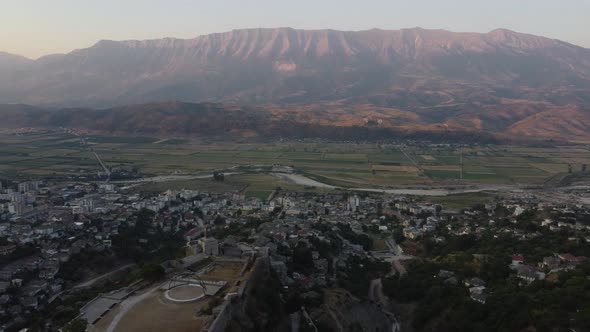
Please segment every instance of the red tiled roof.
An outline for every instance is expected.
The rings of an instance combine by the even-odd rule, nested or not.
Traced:
[[[184,234],[185,238],[187,236],[189,236],[189,237],[194,235],[198,233],[199,232],[199,228],[196,227],[188,231]]]
[[[562,253],[564,254],[559,254],[559,258],[566,261],[575,261],[576,259],[577,258],[573,255],[569,253]]]
[[[524,257],[521,255],[512,255],[512,260],[515,261],[520,261],[524,262]]]

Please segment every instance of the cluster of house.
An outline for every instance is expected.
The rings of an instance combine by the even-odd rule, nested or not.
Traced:
[[[526,285],[536,280],[544,280],[548,274],[568,269],[572,269],[588,259],[583,256],[575,256],[569,253],[563,254],[557,254],[544,258],[537,266],[525,264],[524,256],[520,255],[512,255],[509,268],[513,270],[518,278],[522,280]],[[463,283],[468,290],[472,300],[480,303],[485,304],[489,294],[485,281],[480,278],[475,277],[463,280]],[[444,282],[444,284],[455,286],[459,286],[459,278],[454,272],[446,270],[440,270],[436,277]]]
[[[5,218],[9,215],[27,215],[35,212],[33,205],[36,201],[37,194],[41,195],[46,194],[46,189],[40,190],[41,182],[39,181],[23,182],[18,184],[16,188],[4,188],[0,180],[0,217]]]
[[[121,225],[136,226],[139,211],[149,210],[154,217],[148,222],[152,228],[171,233],[184,230],[184,238],[193,254],[218,255],[241,257],[261,252],[270,255],[273,267],[285,284],[297,283],[305,289],[317,285],[325,285],[328,271],[345,267],[349,257],[357,255],[372,257],[362,246],[344,235],[339,225],[344,224],[355,234],[364,234],[368,227],[384,233],[391,233],[394,228],[401,230],[406,238],[413,240],[432,236],[437,242],[445,242],[445,236],[476,234],[489,230],[499,233],[510,232],[517,238],[525,240],[541,234],[524,232],[516,227],[497,227],[491,218],[499,205],[490,203],[483,210],[445,211],[440,205],[415,202],[403,196],[372,194],[357,195],[346,193],[321,194],[275,191],[265,201],[236,192],[218,194],[191,190],[168,191],[148,197],[126,192],[114,184],[50,183],[27,181],[5,188],[0,187],[0,254],[3,263],[0,267],[0,312],[17,317],[27,310],[35,310],[68,286],[58,277],[60,266],[83,249],[101,251],[111,246],[112,237],[117,236]],[[589,212],[581,207],[542,206],[552,212],[542,226],[578,231],[586,235],[590,226],[580,222],[580,215]],[[234,236],[216,239],[206,234],[211,225],[226,226],[247,222],[248,216],[270,221],[259,225],[248,237],[247,243]],[[312,251],[313,272],[298,271],[288,276],[286,265],[290,258],[281,251],[285,248],[290,251],[303,244]],[[571,268],[585,259],[564,254],[543,259],[543,268],[551,270]],[[500,203],[510,211],[512,220],[529,210],[541,208],[538,201],[506,201]],[[334,265],[329,268],[327,259],[321,256],[316,243],[310,243],[310,237],[329,247],[337,240],[339,247]],[[526,280],[539,278],[547,271],[525,264],[523,259],[522,264],[513,264],[518,276]],[[485,287],[474,281],[469,288],[473,300],[484,302],[486,297]],[[331,226],[321,231],[314,226],[320,221]],[[447,275],[444,282],[454,282],[455,275]],[[473,220],[488,220],[485,224]],[[23,249],[32,250],[22,255]]]
[[[187,240],[199,239],[192,244],[194,251],[210,255],[247,255],[262,249],[269,253],[276,252],[276,246],[268,237],[283,237],[287,246],[297,236],[303,236],[302,216],[314,221],[320,213],[336,219],[341,210],[348,214],[359,209],[366,214],[375,211],[375,199],[369,199],[368,207],[361,207],[360,198],[343,199],[342,195],[326,198],[321,202],[296,194],[277,195],[267,203],[255,198],[247,198],[241,193],[212,194],[189,190],[170,191],[148,198],[122,192],[113,184],[96,185],[75,183],[55,184],[46,184],[42,182],[25,182],[10,188],[3,188],[0,202],[0,238],[5,242],[0,245],[0,302],[0,314],[18,318],[10,321],[18,323],[29,312],[38,310],[71,285],[59,277],[60,266],[82,250],[103,251],[111,246],[112,237],[118,235],[120,225],[134,226],[137,222],[137,213],[144,209],[154,211],[154,216],[149,225],[165,232],[176,232],[181,229],[191,229],[185,235]],[[240,243],[230,237],[219,241],[210,237],[203,237],[207,225],[219,221],[224,224],[244,221],[241,215],[266,217],[278,208],[283,212],[286,223],[282,229],[271,223],[260,228],[265,232],[254,236],[252,243]],[[357,223],[360,213],[352,219]],[[21,208],[12,208],[17,203]]]
[[[476,277],[471,278],[463,279],[463,284],[468,291],[472,300],[480,303],[485,304],[489,294],[487,290],[485,281],[483,279]],[[458,276],[453,271],[443,270],[441,269],[435,277],[442,280],[444,284],[455,286],[459,286],[460,280]]]
[[[364,234],[363,226],[378,225],[380,231],[389,231],[388,226],[381,225],[385,217],[377,218],[380,207],[385,205],[382,199],[371,196],[360,197],[356,195],[338,194],[317,195],[308,193],[285,192],[271,195],[269,202],[256,201],[259,208],[253,210],[248,216],[258,216],[262,220],[269,220],[252,229],[246,240],[231,234],[219,240],[207,236],[207,228],[211,220],[220,220],[215,215],[223,217],[223,224],[246,223],[244,215],[236,214],[237,210],[246,211],[247,207],[256,205],[247,199],[240,201],[238,197],[232,197],[231,204],[218,199],[208,200],[202,199],[199,208],[209,222],[199,219],[198,225],[184,234],[185,240],[189,241],[192,254],[221,255],[225,256],[242,257],[255,253],[267,255],[271,258],[271,265],[285,286],[297,284],[303,291],[317,286],[324,287],[329,280],[328,269],[344,269],[350,256],[361,256],[372,259],[371,253],[364,250],[362,245],[351,241],[343,237],[340,225],[347,225],[354,234]],[[291,274],[287,274],[287,265],[293,259],[287,252],[293,252],[298,246],[303,246],[311,252],[312,269],[295,271]],[[337,256],[332,267],[329,267],[328,259],[320,254],[317,245],[333,248],[336,242],[339,248],[331,254]],[[330,227],[321,230],[314,226],[319,222]],[[386,198],[392,202],[394,198]]]
[[[590,243],[590,222],[590,210],[583,206],[556,204],[549,204],[541,202],[531,195],[526,197],[518,196],[512,199],[504,199],[472,209],[468,209],[461,211],[430,210],[426,215],[431,215],[424,218],[418,210],[412,211],[414,215],[403,214],[400,220],[403,226],[403,234],[407,239],[416,240],[427,237],[436,242],[445,242],[445,236],[460,236],[469,235],[479,239],[485,234],[492,234],[495,239],[506,234],[520,241],[525,241],[544,236],[540,231],[527,231],[525,227],[520,227],[521,216],[528,212],[532,212],[534,222],[537,226],[546,227],[551,231],[567,234],[568,240],[579,244]],[[536,280],[543,280],[560,271],[574,269],[581,264],[587,261],[587,257],[574,255],[570,253],[557,253],[551,256],[545,257],[540,262],[526,263],[523,256],[517,254],[513,255],[509,266],[513,271],[514,275],[521,280],[523,284],[529,284]],[[485,303],[489,295],[489,291],[486,287],[485,282],[479,278],[471,278],[462,282],[468,290],[472,300],[481,303]],[[457,286],[460,282],[459,277],[452,271],[440,270],[437,277],[447,284]],[[401,202],[394,205],[401,211],[407,210],[407,204]],[[539,215],[547,217],[539,220]],[[497,211],[502,211],[500,217]]]
[[[326,218],[322,217],[319,221],[330,226],[326,229],[318,229],[312,226],[319,220],[309,219],[305,221],[288,219],[264,224],[259,227],[260,231],[255,236],[260,244],[266,242],[270,249],[271,266],[276,272],[284,286],[296,286],[304,292],[301,296],[306,297],[320,296],[311,290],[316,287],[326,287],[330,281],[335,281],[339,272],[348,268],[349,258],[361,256],[370,259],[374,259],[369,251],[364,250],[363,246],[345,239],[341,234],[341,230],[337,225],[341,224],[341,220],[337,218]],[[293,253],[298,248],[303,248],[311,252],[311,266],[295,268],[292,274],[287,274],[287,265],[295,258],[285,252]],[[320,254],[319,246],[326,248],[337,248],[330,252],[332,263],[331,267],[326,253]]]
[[[548,274],[555,273],[564,270],[568,270],[575,269],[578,265],[587,261],[587,257],[583,256],[576,256],[569,253],[561,253],[546,257],[544,257],[542,261],[538,262],[537,266],[526,264],[523,255],[513,255],[510,267],[513,270],[517,272],[517,277],[529,283],[538,280],[544,280]]]
[[[54,300],[63,290],[71,285],[59,276],[60,267],[74,256],[83,250],[101,252],[110,247],[112,237],[118,235],[120,226],[124,224],[132,225],[136,223],[138,209],[132,206],[141,198],[120,193],[118,188],[111,184],[96,185],[86,184],[66,184],[46,185],[40,182],[27,182],[18,184],[13,188],[2,189],[0,209],[0,317],[12,317],[9,323],[19,325],[33,312]],[[174,216],[180,215],[181,222],[176,224],[188,226],[197,222],[189,213],[174,212]],[[153,219],[153,224],[166,227],[166,216],[172,212],[168,211]],[[192,211],[191,207],[182,205],[182,210],[178,206],[170,207],[172,211]],[[21,204],[27,208],[13,210],[8,208],[14,204]],[[178,197],[192,197],[197,194],[190,192],[183,192]],[[28,209],[32,212],[23,214],[19,212]],[[165,193],[160,199],[167,199]],[[181,217],[187,215],[186,221]],[[7,325],[2,328],[11,328]]]
[[[287,279],[285,262],[289,259],[276,254],[278,245],[293,249],[299,242],[308,243],[306,239],[311,236],[329,244],[334,238],[326,235],[331,233],[340,239],[344,246],[338,253],[345,256],[336,259],[337,264],[346,265],[346,255],[368,255],[359,244],[352,243],[339,235],[340,230],[335,225],[326,233],[312,227],[319,221],[336,224],[341,223],[347,224],[355,233],[362,234],[364,226],[375,224],[379,225],[379,231],[388,232],[394,227],[402,227],[403,236],[414,241],[428,236],[439,242],[444,242],[447,235],[480,235],[489,230],[498,236],[507,233],[520,240],[527,240],[543,235],[538,232],[528,232],[517,227],[519,216],[530,210],[544,209],[560,222],[563,229],[579,231],[577,239],[584,240],[588,225],[581,222],[580,215],[588,214],[588,210],[582,207],[551,206],[529,200],[524,202],[507,200],[487,205],[482,209],[469,209],[462,211],[444,211],[440,205],[425,203],[416,203],[404,197],[386,196],[362,196],[339,194],[317,195],[306,193],[283,193],[272,197],[267,203],[257,202],[260,209],[269,213],[278,211],[282,214],[280,219],[261,225],[258,233],[251,235],[249,241],[254,248],[267,247],[273,258],[273,266],[285,282],[300,282],[307,285],[324,284],[325,278],[326,264],[314,249],[314,262],[318,275],[306,275],[300,271]],[[572,268],[584,261],[586,257],[577,257],[570,254],[556,254],[555,256],[547,257],[537,266],[525,264],[523,259],[518,263],[519,255],[514,255],[511,267],[515,272],[517,277],[528,283],[545,278],[546,274]],[[468,282],[470,296],[474,301],[485,303],[488,294],[483,281],[476,278]],[[511,220],[507,225],[499,226],[491,219],[499,206],[509,212],[505,217]],[[386,214],[397,216],[397,224],[382,224]],[[453,274],[444,279],[449,283],[459,282]],[[219,244],[220,248],[234,246],[222,240]],[[229,223],[239,221],[238,219],[225,218],[225,222]],[[194,230],[188,235],[203,236]],[[548,226],[546,219],[541,226]],[[232,208],[239,208],[239,203]],[[313,245],[309,244],[310,248],[315,249]],[[198,247],[204,247],[202,243]]]
[[[569,241],[590,243],[590,209],[583,206],[576,206],[552,205],[540,202],[516,203],[510,200],[502,200],[494,203],[486,204],[484,208],[475,210],[469,209],[465,210],[460,213],[456,212],[447,215],[450,222],[446,227],[449,234],[456,235],[475,235],[479,238],[486,230],[494,233],[496,237],[507,235],[524,241],[543,236],[540,231],[527,231],[519,226],[519,216],[526,212],[541,213],[548,216],[541,221],[535,221],[538,226],[545,227],[554,232],[567,232],[571,235]],[[498,216],[498,209],[506,211],[504,216]],[[502,219],[508,222],[500,222]]]
[[[413,240],[424,237],[426,235],[434,233],[441,224],[447,220],[446,217],[430,216],[426,218],[410,218],[403,220],[403,227],[404,225],[403,233],[406,238]]]
[[[77,184],[61,183],[50,185],[42,181],[28,181],[16,184],[14,187],[4,188],[0,184],[0,221],[16,222],[47,219],[52,216],[66,212],[74,214],[106,213],[119,207],[116,203],[122,196],[115,191],[116,187],[112,184],[103,184],[99,186],[88,184]]]

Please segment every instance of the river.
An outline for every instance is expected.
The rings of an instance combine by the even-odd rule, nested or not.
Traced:
[[[297,184],[307,186],[312,186],[317,188],[336,189],[343,189],[355,191],[359,191],[391,194],[404,195],[429,196],[445,196],[454,194],[469,193],[475,193],[485,191],[498,191],[513,190],[517,187],[509,186],[488,186],[450,189],[440,188],[417,189],[411,188],[386,189],[366,188],[348,188],[335,186],[327,184],[311,179],[299,174],[289,173],[274,173],[272,174],[284,180]]]
[[[518,187],[493,185],[475,187],[475,186],[450,189],[446,188],[426,188],[422,189],[416,188],[403,188],[389,189],[367,188],[353,188],[341,187],[328,184],[312,179],[300,174],[292,173],[277,172],[259,171],[268,173],[279,178],[284,181],[304,186],[329,189],[339,189],[357,191],[403,195],[428,196],[446,196],[454,194],[471,193],[475,193],[485,191],[507,191],[519,189]],[[213,173],[201,173],[190,175],[163,175],[126,181],[115,181],[112,183],[120,183],[133,184],[178,181],[185,181],[195,179],[205,179],[212,178]],[[246,172],[221,172],[226,176],[243,174]]]

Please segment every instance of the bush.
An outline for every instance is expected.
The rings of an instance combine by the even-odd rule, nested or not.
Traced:
[[[150,264],[143,266],[140,271],[141,278],[148,281],[157,281],[163,279],[165,275],[165,271],[163,267],[159,265],[155,264]]]
[[[88,324],[86,320],[82,318],[76,318],[65,326],[62,330],[64,332],[85,332]]]

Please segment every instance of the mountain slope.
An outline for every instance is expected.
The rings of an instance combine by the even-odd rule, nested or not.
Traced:
[[[239,107],[213,103],[189,103],[170,101],[164,102],[132,105],[103,109],[70,108],[60,109],[47,109],[23,105],[0,105],[0,114],[5,121],[0,121],[0,131],[19,131],[23,128],[67,128],[96,134],[174,137],[187,137],[226,140],[263,140],[281,138],[321,138],[333,140],[372,140],[407,139],[493,143],[498,141],[527,142],[549,139],[590,142],[590,115],[573,108],[556,108],[549,111],[539,111],[535,106],[521,106],[512,112],[507,111],[494,113],[492,109],[478,117],[468,112],[457,113],[440,110],[448,115],[434,122],[427,113],[418,114],[389,108],[377,108],[371,105],[357,105],[343,108],[336,103],[332,104],[310,105],[303,107]],[[497,123],[496,127],[491,128],[483,124],[489,122]]]
[[[23,66],[27,65],[32,63],[34,61],[19,55],[9,54],[11,53],[0,52],[0,70],[13,69],[16,67]]]
[[[395,88],[420,93],[438,88],[466,89],[468,84],[495,87],[527,87],[542,89],[572,84],[585,89],[590,86],[590,51],[561,41],[496,29],[488,34],[458,33],[441,30],[408,29],[395,31],[375,30],[352,32],[329,30],[299,30],[280,28],[276,29],[248,29],[208,35],[186,40],[168,38],[159,40],[115,42],[101,41],[89,48],[62,55],[44,57],[30,64],[27,69],[11,74],[11,84],[17,92],[10,100],[4,99],[0,101],[77,106],[101,106],[168,99],[172,98],[190,101],[212,101],[254,104],[267,103],[287,104],[306,103],[344,98],[389,95]]]
[[[497,135],[544,137],[574,139],[583,135],[590,108],[590,50],[556,40],[500,29],[485,33],[458,33],[442,30],[409,29],[390,31],[376,29],[365,31],[305,30],[279,29],[247,29],[208,35],[186,40],[171,38],[141,41],[101,41],[89,48],[74,51],[68,54],[47,56],[34,61],[0,54],[0,103],[25,103],[34,105],[60,107],[104,107],[171,100],[247,105],[249,111],[257,110],[272,118],[331,127],[363,126],[376,120],[383,127],[404,131],[482,131]]]
[[[474,142],[492,142],[496,139],[489,133],[471,131],[458,128],[452,129],[434,126],[430,127],[424,126],[405,127],[388,123],[379,125],[374,121],[366,122],[362,116],[369,114],[389,114],[394,118],[404,119],[407,115],[385,109],[376,112],[372,110],[351,113],[341,112],[334,121],[324,120],[317,122],[314,117],[308,117],[305,110],[289,108],[285,109],[237,107],[211,103],[187,103],[172,101],[164,102],[132,105],[99,110],[81,108],[45,109],[23,105],[0,105],[0,114],[9,120],[0,122],[0,131],[18,132],[23,128],[45,128],[49,129],[66,128],[92,133],[118,135],[139,135],[169,137],[188,137],[223,140],[263,140],[281,138],[319,138],[339,140],[427,139],[439,141],[460,140]],[[330,115],[337,114],[330,111]]]

